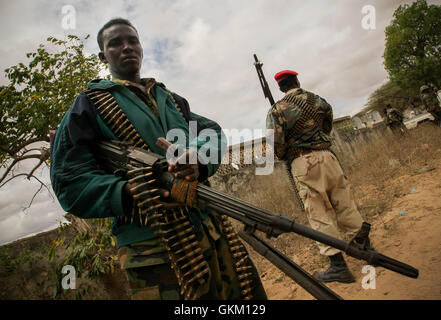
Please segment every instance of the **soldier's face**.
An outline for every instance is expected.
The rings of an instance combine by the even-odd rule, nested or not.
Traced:
[[[113,76],[123,79],[127,77],[129,78],[136,74],[139,74],[141,67],[143,55],[143,51],[136,31],[130,26],[123,24],[115,24],[103,31],[103,50],[99,55],[101,61],[109,65],[110,70]]]

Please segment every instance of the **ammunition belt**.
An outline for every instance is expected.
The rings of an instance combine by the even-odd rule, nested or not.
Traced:
[[[308,127],[321,126],[322,120],[321,115],[315,107],[315,100],[316,98],[314,94],[310,92],[306,92],[308,98],[304,99],[299,97],[295,94],[290,94],[284,97],[282,101],[295,105],[303,111],[300,117],[292,128],[289,128],[286,134],[287,140],[293,138],[297,135],[302,133],[304,129]]]
[[[117,223],[135,223],[145,227],[149,221],[156,236],[161,239],[167,251],[171,264],[181,288],[181,294],[186,299],[195,299],[199,298],[198,286],[208,281],[210,273],[208,264],[202,253],[201,248],[188,216],[188,208],[184,206],[171,209],[162,209],[163,204],[151,205],[160,196],[153,196],[157,190],[152,187],[155,180],[152,176],[151,167],[146,167],[133,170],[128,173],[130,179],[145,181],[136,187],[134,197],[134,205],[130,217],[119,217]],[[104,91],[89,91],[85,92],[94,104],[99,115],[119,140],[128,142],[134,146],[149,150],[149,148],[122,110],[110,92]]]
[[[200,245],[189,219],[189,208],[185,206],[172,209],[163,209],[161,204],[151,206],[152,202],[157,200],[160,196],[152,196],[158,190],[151,187],[155,182],[150,166],[133,170],[128,173],[130,180],[143,180],[144,182],[136,187],[136,193],[133,197],[135,202],[130,217],[117,217],[117,223],[135,223],[145,227],[149,222],[154,233],[163,243],[166,249],[174,271],[181,289],[181,294],[186,299],[195,299],[199,298],[198,286],[209,280],[210,272],[208,264],[202,253]],[[89,90],[85,92],[94,104],[99,115],[119,140],[128,142],[134,146],[149,150],[149,148],[124,113],[110,92],[106,91],[93,91]],[[222,232],[225,236],[233,259],[233,266],[238,278],[243,299],[248,300],[253,298],[251,294],[252,290],[251,269],[247,252],[233,228],[227,216],[219,215],[222,221],[220,227]],[[179,112],[183,115],[182,111],[171,95]]]
[[[285,139],[289,146],[286,151],[286,154],[284,159],[290,163],[296,158],[300,156],[311,152],[314,150],[325,150],[330,147],[330,143],[325,142],[316,146],[312,146],[308,149],[295,146],[297,140],[302,140],[302,135],[312,136],[322,129],[323,123],[322,113],[317,109],[315,103],[316,97],[313,93],[306,91],[307,98],[305,99],[300,98],[297,94],[288,94],[281,100],[291,104],[294,104],[301,109],[302,113],[300,117],[296,122],[294,126],[288,129],[285,134]]]
[[[119,106],[110,92],[106,91],[93,91],[89,90],[84,93],[91,99],[95,106],[97,111],[104,122],[120,141],[126,141],[132,145],[149,151],[149,148],[136,130],[131,122],[127,118],[123,111]]]
[[[291,162],[285,161],[286,169],[290,183],[291,184],[289,184],[296,198],[298,204],[300,208],[304,213],[305,211],[305,207],[303,201],[300,196],[299,191],[298,189],[292,173],[291,170]]]
[[[254,297],[251,294],[253,287],[251,287],[252,282],[251,278],[252,274],[252,267],[249,262],[249,258],[246,250],[235,231],[231,223],[226,215],[220,215],[221,222],[220,227],[226,238],[230,251],[231,255],[233,259],[233,266],[238,278],[241,294],[244,300],[250,300]]]

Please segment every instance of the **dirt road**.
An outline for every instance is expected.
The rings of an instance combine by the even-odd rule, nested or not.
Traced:
[[[371,299],[376,300],[399,299],[441,299],[441,160],[437,159],[429,166],[387,182],[386,187],[391,187],[401,191],[396,194],[388,210],[374,217],[369,221],[372,223],[371,238],[376,249],[386,255],[411,265],[420,270],[418,279],[409,278],[380,267],[375,269],[375,289],[364,289],[362,285],[362,279],[369,274],[362,274],[362,268],[367,263],[351,258],[347,258],[348,264],[358,282],[347,285],[336,283],[331,283],[327,286],[345,299]],[[270,299],[282,300],[301,299],[314,299],[311,295],[274,267],[269,265],[263,282]],[[301,249],[296,254],[301,266],[311,273],[317,270],[327,268],[326,260],[317,256],[317,250],[312,250],[310,245]],[[366,197],[374,200],[382,190],[377,185],[364,186]]]

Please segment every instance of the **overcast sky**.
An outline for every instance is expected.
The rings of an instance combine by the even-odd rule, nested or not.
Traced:
[[[145,52],[141,76],[154,78],[163,83],[171,90],[187,98],[193,111],[216,121],[225,129],[264,129],[269,102],[264,99],[253,63],[253,53],[264,63],[263,70],[276,102],[282,96],[273,77],[275,73],[287,69],[298,71],[301,86],[324,97],[334,108],[334,117],[356,114],[364,105],[371,93],[388,79],[383,64],[384,30],[391,20],[394,11],[400,4],[412,1],[394,1],[320,0],[308,1],[286,0],[182,0],[176,1],[160,0],[107,1],[101,0],[88,1],[18,0],[10,1],[0,0],[0,31],[2,42],[0,49],[0,71],[25,60],[25,54],[36,49],[48,36],[63,37],[69,33],[83,37],[90,33],[90,39],[85,42],[87,53],[98,53],[96,35],[101,26],[111,18],[122,17],[131,20],[138,31]],[[27,181],[17,181],[0,189],[0,244],[56,226],[62,218],[63,211],[45,189],[35,198],[32,207],[24,212],[22,208],[28,205],[38,185]],[[75,29],[65,29],[66,23],[71,26],[72,20],[66,20],[71,11],[62,13],[66,4],[75,8]],[[41,179],[48,181],[48,170],[41,170]],[[0,84],[8,83],[3,73],[0,74]],[[374,7],[375,19],[367,19],[373,12]],[[362,10],[367,4],[371,6],[367,12]],[[441,5],[441,0],[428,2]]]

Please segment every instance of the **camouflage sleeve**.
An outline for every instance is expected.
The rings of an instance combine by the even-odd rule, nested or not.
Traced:
[[[317,96],[319,107],[319,111],[324,114],[323,115],[322,117],[323,121],[323,130],[324,130],[326,134],[330,134],[331,130],[332,132],[333,114],[332,108],[331,106],[326,100],[319,96]]]
[[[435,96],[427,93],[421,95],[421,99],[423,103],[427,110],[427,111],[431,111],[435,109],[438,103],[438,102]]]
[[[271,108],[267,115],[266,123],[267,135],[268,138],[273,139],[274,143],[274,150],[276,155],[279,159],[283,159],[286,152],[285,137],[285,123],[283,115],[278,109],[277,104]]]

